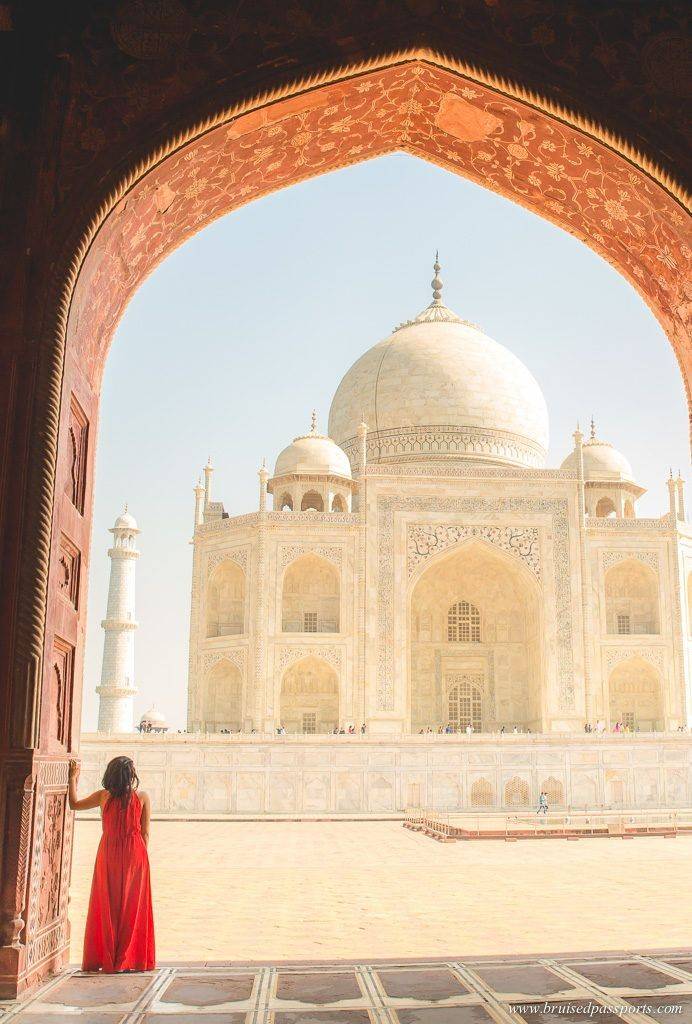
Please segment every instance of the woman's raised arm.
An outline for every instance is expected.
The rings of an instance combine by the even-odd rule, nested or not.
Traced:
[[[79,763],[75,760],[71,760],[69,767],[69,805],[71,810],[91,809],[101,806],[105,795],[105,791],[100,789],[81,799],[77,798],[77,781],[79,776],[80,768]]]

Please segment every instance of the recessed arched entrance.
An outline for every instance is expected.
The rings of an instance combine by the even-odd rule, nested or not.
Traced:
[[[522,564],[484,542],[469,542],[433,560],[416,581],[411,594],[409,626],[409,683],[411,731],[415,733],[439,729],[495,731],[501,728],[541,731],[544,723],[544,661],[541,650],[542,620],[539,589]]]
[[[183,131],[173,130],[137,163],[127,163],[122,179],[97,208],[85,209],[83,222],[56,265],[46,341],[36,352],[38,383],[32,411],[30,469],[23,500],[26,516],[20,556],[11,673],[13,692],[8,747],[42,753],[29,772],[22,761],[6,779],[4,832],[10,837],[3,862],[3,923],[0,971],[6,993],[29,985],[60,963],[67,946],[67,898],[72,820],[65,803],[68,753],[76,746],[75,723],[79,721],[84,600],[80,589],[87,577],[96,424],[102,372],[113,331],[131,295],[161,259],[207,223],[249,201],[312,176],[397,149],[421,157],[494,189],[577,236],[619,269],[653,309],[671,339],[690,396],[684,332],[684,222],[674,184],[632,148],[607,131],[520,88],[429,52],[411,52],[353,67],[345,67],[221,111]]]

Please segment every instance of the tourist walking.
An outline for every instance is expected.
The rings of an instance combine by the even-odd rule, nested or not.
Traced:
[[[547,794],[543,791],[540,792],[538,803],[537,814],[547,815],[548,811],[548,803]]]
[[[130,757],[118,756],[108,763],[102,781],[104,787],[81,799],[77,798],[78,763],[71,760],[69,772],[69,804],[72,811],[100,807],[103,831],[96,858],[85,931],[82,970],[109,973],[153,970],[155,966],[155,945],[148,852],[150,802],[147,793],[137,793],[139,780]]]

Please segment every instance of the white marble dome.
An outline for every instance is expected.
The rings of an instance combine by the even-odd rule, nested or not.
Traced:
[[[444,306],[440,299],[441,282],[436,272],[433,303],[414,320],[405,323],[359,358],[342,379],[332,402],[329,420],[329,435],[355,459],[357,455],[357,426],[364,419],[368,426],[368,459],[375,462],[396,462],[420,460],[474,460],[538,467],[544,466],[548,447],[548,413],[543,394],[535,378],[516,356]]]
[[[129,513],[127,506],[125,506],[124,512],[118,516],[112,529],[115,530],[125,530],[138,531],[138,526],[136,521],[133,516]]]
[[[316,420],[313,413],[312,431],[308,434],[295,438],[291,444],[280,453],[276,461],[274,472],[275,477],[296,474],[323,475],[333,475],[351,478],[351,469],[348,456],[330,437],[320,434],[317,430]]]
[[[627,458],[610,443],[595,436],[595,428],[592,423],[591,436],[583,445],[584,478],[588,480],[599,480],[604,481],[613,480],[634,481],[632,467]],[[573,450],[561,464],[561,469],[577,472],[576,454]]]
[[[157,709],[155,705],[151,705],[153,706],[141,716],[140,723],[141,726],[150,726],[154,728],[167,728],[167,721],[164,714]]]

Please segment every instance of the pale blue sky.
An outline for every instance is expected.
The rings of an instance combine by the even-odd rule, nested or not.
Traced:
[[[307,429],[313,406],[325,430],[331,398],[344,372],[361,353],[429,303],[434,251],[439,247],[446,304],[513,351],[531,370],[544,390],[550,414],[550,466],[557,466],[569,451],[577,418],[585,428],[593,412],[599,433],[629,456],[638,481],[650,491],[639,501],[639,515],[660,515],[668,508],[665,481],[669,466],[688,466],[686,412],[681,378],[670,345],[648,308],[625,280],[580,242],[514,204],[454,175],[408,156],[394,155],[318,178],[247,206],[206,228],[166,260],[134,296],[116,333],[105,373],[98,444],[84,695],[84,728],[95,726],[109,562],[109,528],[126,501],[141,527],[137,585],[137,717],[154,699],[176,728],[185,724],[193,485],[209,453],[215,462],[214,494],[232,515],[256,508],[258,467],[265,454],[270,469],[279,450]]]

